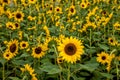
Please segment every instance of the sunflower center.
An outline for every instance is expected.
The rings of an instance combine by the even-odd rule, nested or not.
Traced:
[[[73,14],[74,10],[72,7],[70,10]]]
[[[9,57],[9,54],[7,54],[6,57]]]
[[[74,55],[75,54],[77,49],[75,45],[72,43],[70,43],[66,45],[64,49],[66,54],[70,55]]]
[[[105,60],[107,58],[104,56],[102,56],[102,60]]]
[[[59,62],[61,63],[62,61],[60,58]]]
[[[38,54],[40,54],[42,51],[41,47],[39,47],[35,49],[35,53]]]
[[[11,25],[8,26],[11,28],[13,28],[13,26]]]
[[[50,7],[50,10],[52,10],[52,7]]]
[[[17,18],[21,18],[21,14],[19,13],[17,13],[16,16]]]
[[[90,4],[91,3],[88,3],[88,7]]]
[[[22,44],[22,47],[26,47],[26,44]]]
[[[59,11],[59,9],[56,10]]]
[[[84,4],[82,4],[82,7],[84,7]]]
[[[15,26],[18,27],[18,25],[19,24],[15,23]]]
[[[110,42],[113,42],[113,39],[111,39]]]
[[[105,10],[103,13],[104,14],[106,14]]]
[[[16,49],[16,45],[14,44],[13,43],[10,47],[10,52],[13,53],[14,53]]]
[[[8,3],[8,0],[3,0],[3,2]]]
[[[104,11],[101,13],[105,15],[106,13],[106,11]]]

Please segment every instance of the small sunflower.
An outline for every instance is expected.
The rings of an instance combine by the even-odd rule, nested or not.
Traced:
[[[7,22],[6,25],[6,27],[12,30],[16,29],[13,23],[11,22]]]
[[[34,75],[31,80],[38,80],[36,76],[35,78]]]
[[[33,19],[33,17],[31,16],[29,16],[27,17],[29,21],[32,21]]]
[[[81,59],[81,56],[84,52],[83,48],[85,47],[82,45],[82,41],[72,37],[68,38],[66,38],[62,40],[62,44],[61,42],[58,47],[58,49],[59,53],[60,51],[59,56],[63,58],[62,59],[68,62],[75,63],[73,62],[77,62],[76,61]]]
[[[32,54],[31,55],[35,58],[40,58],[44,56],[45,55],[45,51],[48,49],[46,45],[39,45],[39,46],[32,48]]]
[[[38,75],[34,72],[36,71],[28,64],[26,64],[25,63],[24,68],[20,68],[20,70],[23,72],[28,71],[32,78],[32,80],[39,80],[34,76]]]
[[[1,0],[2,5],[3,4],[7,4],[6,5],[10,4],[10,0]]]
[[[18,34],[20,40],[22,40],[23,36],[23,31],[19,31]]]
[[[16,11],[14,14],[14,19],[19,22],[23,21],[24,13],[20,11]]]
[[[24,41],[20,42],[20,49],[24,49],[28,47],[29,46],[28,42]]]
[[[9,19],[13,18],[13,14],[14,15],[10,10],[6,10],[5,13]]]
[[[29,4],[35,4],[37,1],[38,0],[28,0]]]
[[[62,8],[60,7],[56,7],[55,9],[55,13],[60,13],[61,15],[62,11]]]
[[[103,10],[102,12],[101,10],[101,14],[104,16],[106,16],[108,14],[107,11]]]
[[[72,15],[76,14],[76,10],[74,5],[71,5],[69,9],[69,14]]]
[[[18,52],[18,40],[14,39],[16,40],[13,40],[9,42],[8,41],[7,48],[8,46],[8,51],[14,55],[15,56]]]
[[[97,61],[101,63],[102,64],[108,63],[109,61],[109,54],[104,52],[99,53],[101,54],[97,54],[98,58],[97,56]]]
[[[116,30],[120,30],[120,23],[118,22],[117,22],[113,24],[114,29]]]
[[[62,58],[58,57],[57,60],[57,62],[58,64],[63,63],[63,62]]]
[[[117,45],[118,44],[117,40],[113,37],[109,37],[108,39],[108,43],[113,46]]]
[[[0,16],[5,12],[4,9],[4,7],[2,6],[0,6]]]
[[[87,8],[87,4],[84,2],[83,1],[80,5],[80,7],[84,9]]]
[[[4,54],[3,52],[3,57],[8,60],[11,60],[9,59],[13,58],[13,54],[11,53],[10,53],[7,49]]]
[[[14,23],[15,28],[19,29],[20,28],[20,24],[17,22]]]
[[[25,64],[24,66],[26,71],[27,70],[30,74],[31,76],[34,72],[34,70],[29,64]]]

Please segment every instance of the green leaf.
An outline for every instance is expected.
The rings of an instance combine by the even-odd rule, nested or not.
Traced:
[[[16,65],[23,65],[31,62],[29,61],[19,60],[15,59],[17,60],[13,60],[12,63]]]
[[[92,72],[100,65],[97,63],[88,63],[84,65],[82,64],[80,64],[80,67],[83,69],[85,69],[91,72]]]
[[[85,62],[86,64],[90,64],[89,63],[91,64],[92,63],[97,63],[98,64],[97,60],[96,62],[96,57],[92,57],[90,60]]]
[[[5,58],[0,57],[0,63],[2,63],[2,65],[6,63],[7,60],[3,59]]]
[[[91,49],[86,49],[86,53],[87,52],[91,54],[95,53],[96,51],[96,49],[94,48],[89,48]]]
[[[31,56],[27,53],[25,53],[21,55],[20,58],[27,57]]]
[[[47,74],[56,74],[61,72],[61,71],[57,65],[50,64],[48,65],[42,65],[40,69],[43,71],[47,72]]]
[[[113,77],[114,76],[108,73],[100,73],[101,75],[107,78],[112,79]]]
[[[98,46],[106,51],[110,48],[104,44],[98,44]]]
[[[9,77],[9,79],[14,80],[22,80],[17,77]]]
[[[75,80],[85,80],[85,78],[81,77],[78,78],[77,76],[73,74],[73,75],[70,76]]]

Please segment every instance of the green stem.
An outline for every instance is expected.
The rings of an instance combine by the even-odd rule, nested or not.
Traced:
[[[25,75],[22,79],[22,80],[26,80],[27,76]]]
[[[57,57],[58,59],[58,53],[56,48],[54,44],[53,46]],[[60,72],[59,74],[60,78],[60,80],[62,80],[62,76]],[[60,64],[58,64],[59,67],[62,72],[62,68]],[[55,62],[56,64],[56,61]]]
[[[113,31],[112,29],[113,33],[114,36],[115,31],[113,27]]]
[[[104,39],[105,41],[106,33],[106,27],[104,25]]]
[[[92,32],[90,28],[90,38],[89,42],[90,48],[91,49],[92,44],[91,40],[92,42]],[[90,52],[90,57],[92,57],[92,54]]]
[[[58,53],[55,45],[53,45],[54,51],[55,49],[56,57],[57,59],[58,57]],[[56,58],[55,60],[55,65],[56,63]]]
[[[60,80],[62,80],[62,76],[60,72],[59,74],[60,78]]]
[[[3,70],[2,77],[3,75],[3,80],[5,80],[5,76],[4,75],[5,71],[5,67],[3,63]]]
[[[58,57],[58,53],[56,48],[54,44],[53,46],[57,57]]]
[[[117,76],[117,80],[119,80],[119,71],[118,64],[116,64],[116,70]]]
[[[92,32],[90,28],[90,49],[92,44],[91,42],[92,36]]]
[[[70,64],[68,64],[68,71],[67,80],[70,80]]]

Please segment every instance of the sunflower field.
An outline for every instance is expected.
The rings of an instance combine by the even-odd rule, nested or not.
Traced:
[[[0,0],[0,80],[120,80],[120,0]]]

